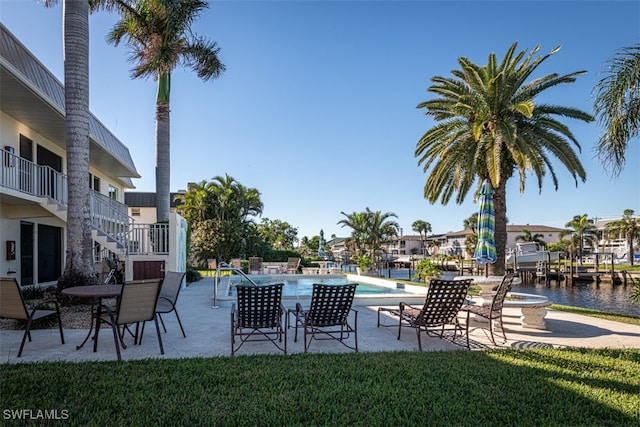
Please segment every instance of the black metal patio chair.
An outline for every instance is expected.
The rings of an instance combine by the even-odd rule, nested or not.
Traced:
[[[419,350],[422,350],[421,331],[428,335],[432,329],[439,328],[440,332],[439,337],[443,339],[446,326],[453,326],[453,336],[464,331],[458,320],[458,314],[465,301],[472,279],[456,280],[450,280],[432,279],[429,285],[424,305],[420,307],[415,307],[400,301],[398,308],[379,307],[378,312],[378,327],[381,327],[380,314],[386,312],[399,318],[397,339],[401,339],[401,333],[404,322],[405,327],[413,327],[416,331]],[[467,348],[469,348],[468,333],[467,335]]]
[[[237,296],[237,303],[232,304],[231,315],[231,355],[235,354],[245,342],[254,341],[270,341],[280,350],[287,354],[287,338],[285,324],[283,320],[285,312],[282,302],[282,295],[283,283],[267,285],[240,284],[236,286]]]
[[[299,326],[303,329],[304,349],[306,353],[312,340],[332,339],[357,352],[358,348],[357,333],[357,310],[351,309],[357,285],[356,283],[340,285],[313,284],[311,302],[308,309],[304,309],[301,304],[297,302],[295,311],[290,311],[295,317],[295,330],[294,341],[297,341],[298,330]],[[353,335],[353,345],[346,341]],[[349,313],[353,313],[353,322],[349,321]]]

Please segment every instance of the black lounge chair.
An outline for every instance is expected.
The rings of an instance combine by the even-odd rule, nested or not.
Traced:
[[[514,273],[507,273],[503,278],[490,305],[477,305],[467,304],[460,309],[467,312],[467,319],[466,323],[467,333],[467,341],[470,317],[471,314],[482,317],[488,320],[488,327],[490,334],[490,338],[493,344],[497,346],[494,335],[494,328],[499,324],[505,343],[507,340],[502,320],[502,313],[506,294],[510,291],[515,275]]]
[[[260,257],[250,257],[249,260],[249,274],[263,274],[263,259]]]
[[[398,341],[401,336],[403,322],[409,327],[415,328],[417,335],[419,350],[422,350],[421,341],[421,331],[429,336],[430,329],[440,328],[440,338],[444,338],[445,326],[453,326],[454,338],[458,331],[462,334],[463,330],[458,320],[458,313],[465,302],[468,290],[473,279],[455,280],[448,280],[432,279],[429,285],[425,302],[421,308],[412,306],[401,301],[398,308],[379,307],[378,312],[378,327],[381,326],[380,313],[387,312],[399,318],[398,331]],[[467,334],[467,348],[469,348],[469,343]]]
[[[300,303],[296,303],[296,310],[289,312],[295,315],[295,332],[294,341],[297,341],[298,327],[303,327],[304,351],[307,352],[312,340],[333,339],[338,341],[348,348],[358,351],[357,332],[357,311],[352,309],[352,305],[357,285],[356,283],[341,285],[313,284],[311,303],[309,309],[305,310]],[[353,334],[354,342],[352,346],[346,340],[351,337]],[[349,313],[353,312],[353,323],[349,323]]]
[[[0,318],[4,318],[22,320],[26,321],[25,332],[21,342],[17,357],[21,357],[27,337],[31,343],[31,328],[34,322],[53,317],[57,318],[60,333],[61,343],[65,344],[58,302],[53,299],[45,301],[33,308],[29,309],[26,305],[19,284],[15,278],[0,278]],[[45,309],[40,308],[52,303],[55,305],[55,310]]]
[[[283,283],[268,285],[247,285],[241,284],[236,286],[237,294],[237,303],[232,304],[231,315],[231,356],[246,342],[251,341],[270,341],[280,350],[287,354],[287,340],[286,329],[283,319],[285,312],[282,302],[282,293]],[[236,346],[236,337],[239,341]],[[284,339],[284,345],[281,344]]]

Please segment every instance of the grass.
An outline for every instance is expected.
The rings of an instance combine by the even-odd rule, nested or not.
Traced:
[[[597,310],[578,307],[555,304],[552,304],[549,308],[563,311],[598,318],[620,322],[640,326],[640,317],[636,316],[613,313]]]
[[[209,358],[72,363],[60,362],[8,365],[0,365],[0,406],[3,410],[3,425],[25,425],[24,420],[9,419],[7,409],[55,410],[69,414],[64,425],[262,425],[358,425],[367,426],[390,425],[527,425],[640,426],[640,350],[538,349],[471,352],[466,351],[327,354],[263,355]]]

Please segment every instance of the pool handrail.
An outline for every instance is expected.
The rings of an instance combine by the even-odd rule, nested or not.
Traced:
[[[216,272],[214,279],[213,306],[215,309],[217,306],[217,289],[220,275],[220,271],[231,271],[242,276],[250,282],[254,286],[259,286],[255,282],[244,273],[241,269],[230,266],[227,262],[222,261],[217,265]]]

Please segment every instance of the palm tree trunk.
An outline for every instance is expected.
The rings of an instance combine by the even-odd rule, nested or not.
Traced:
[[[505,274],[505,254],[507,242],[507,235],[506,224],[507,220],[506,209],[506,183],[504,180],[498,187],[494,186],[494,193],[493,197],[495,217],[495,233],[494,237],[497,255],[497,260],[494,264],[490,264],[489,270],[490,274],[501,276]]]
[[[89,50],[88,20],[89,6],[88,1],[78,1],[64,0],[64,62],[66,134],[68,190],[67,227],[67,242],[65,272],[59,281],[59,289],[74,285],[94,283],[95,279],[92,251],[91,225],[88,178],[89,174],[89,70],[88,62]]]
[[[156,199],[157,221],[169,221],[170,205],[170,108],[169,104],[170,78],[170,74],[161,74],[158,80],[158,94],[156,108]]]

